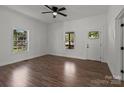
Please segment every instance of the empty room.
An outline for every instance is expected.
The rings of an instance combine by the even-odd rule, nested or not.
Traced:
[[[124,85],[124,49],[124,32],[123,34],[124,26],[124,5],[0,5],[0,43],[1,41],[0,48],[0,87],[123,87]]]

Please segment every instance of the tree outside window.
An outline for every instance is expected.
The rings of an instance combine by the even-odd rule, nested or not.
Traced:
[[[99,39],[99,32],[97,31],[92,31],[88,33],[88,38],[91,39]]]
[[[28,35],[27,31],[20,29],[14,29],[13,32],[13,52],[17,52],[16,53],[20,52],[27,51],[28,47]]]
[[[74,49],[74,32],[66,32],[65,35],[65,48],[68,49]]]

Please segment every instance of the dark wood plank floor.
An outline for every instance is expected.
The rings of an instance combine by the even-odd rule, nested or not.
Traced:
[[[19,86],[24,87],[22,86],[37,87],[56,87],[67,86],[71,87],[86,86],[108,86],[110,85],[98,84],[94,83],[91,81],[104,80],[106,75],[111,76],[111,74],[108,68],[107,64],[99,62],[93,61],[84,60],[69,58],[56,56],[48,55],[44,55],[46,56],[38,57],[33,59],[27,60],[20,62],[3,66],[0,67],[0,86],[8,86],[12,87],[13,86],[17,87]]]

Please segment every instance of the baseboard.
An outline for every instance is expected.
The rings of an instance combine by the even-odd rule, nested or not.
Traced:
[[[49,53],[48,55],[60,56],[61,57],[71,58],[83,60],[90,60],[88,59],[79,57],[73,56],[66,56],[68,55],[64,56],[66,55],[57,54]],[[92,60],[90,61],[96,61],[104,63],[107,63],[104,61]]]
[[[4,64],[0,64],[0,68],[2,66],[4,66],[15,63],[21,62],[27,60],[28,60],[39,57],[46,55],[48,54],[41,54],[43,55],[32,56],[27,58],[16,60],[7,62]]]
[[[120,75],[113,75],[113,78],[118,80],[122,80]]]

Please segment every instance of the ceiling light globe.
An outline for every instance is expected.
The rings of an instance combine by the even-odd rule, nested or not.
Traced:
[[[53,16],[54,14],[56,17],[57,13],[58,12],[53,12]]]

